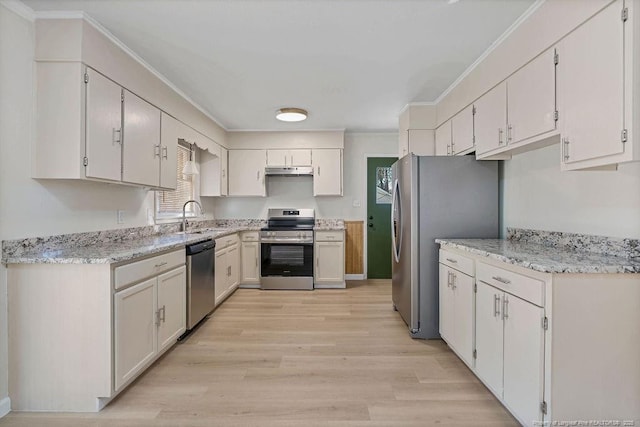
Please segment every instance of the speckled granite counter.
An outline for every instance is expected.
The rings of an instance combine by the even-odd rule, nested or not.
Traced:
[[[224,220],[222,221],[193,221],[186,234],[177,232],[179,225],[175,224],[93,232],[81,233],[6,241],[3,241],[2,264],[36,263],[73,264],[108,264],[128,261],[137,258],[183,247],[188,244],[211,238],[216,238],[243,231],[258,231],[265,223],[261,220]]]
[[[436,239],[436,243],[440,243],[444,248],[451,247],[482,257],[488,258],[545,273],[640,273],[640,258],[629,258],[592,252],[574,250],[561,246],[550,246],[528,241],[493,239]]]
[[[316,219],[314,227],[314,231],[336,231],[345,230],[344,220],[340,219]]]

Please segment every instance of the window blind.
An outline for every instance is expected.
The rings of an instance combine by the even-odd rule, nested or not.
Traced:
[[[188,176],[181,174],[185,164],[189,159],[191,153],[190,149],[178,144],[176,168],[177,166],[177,187],[175,191],[162,191],[156,192],[156,217],[161,218],[174,217],[182,215],[182,207],[186,201],[194,198],[194,193],[193,176]],[[187,214],[194,214],[194,204],[189,204],[186,209]]]

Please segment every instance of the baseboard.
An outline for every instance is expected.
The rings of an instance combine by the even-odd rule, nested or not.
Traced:
[[[10,412],[11,408],[11,402],[9,397],[8,396],[0,400],[0,418],[4,417],[6,415]]]
[[[342,289],[346,288],[346,286],[345,282],[340,282],[342,283],[328,283],[314,284],[314,289]]]
[[[365,280],[365,275],[363,274],[346,274],[345,276],[345,280]]]

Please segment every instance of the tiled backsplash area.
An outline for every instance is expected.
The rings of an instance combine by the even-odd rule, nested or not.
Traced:
[[[629,258],[636,258],[640,257],[640,239],[628,239],[562,232],[536,230],[513,228],[507,228],[507,239],[515,241],[531,243],[553,247],[559,247],[571,250],[614,256]]]

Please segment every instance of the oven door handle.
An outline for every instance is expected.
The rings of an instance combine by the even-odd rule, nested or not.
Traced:
[[[261,243],[275,244],[283,243],[298,244],[302,244],[304,245],[309,244],[313,244],[313,240],[311,239],[307,240],[289,239],[274,239],[268,238],[270,239],[263,239],[262,238]]]

